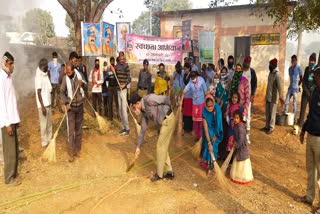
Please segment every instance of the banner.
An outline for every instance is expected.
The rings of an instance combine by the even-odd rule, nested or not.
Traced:
[[[86,23],[82,22],[81,24],[82,40],[82,55],[85,56],[100,56],[101,54],[101,38],[100,23]]]
[[[183,44],[183,51],[186,52],[190,52],[192,51],[191,42],[191,20],[186,20],[182,22],[182,28]]]
[[[271,34],[266,33],[264,34],[252,34],[251,37],[251,45],[275,45],[280,44],[280,33],[269,33]]]
[[[175,64],[182,59],[182,43],[181,39],[172,39],[156,37],[145,36],[132,34],[128,34],[126,42],[127,42],[126,57],[126,61],[134,63],[142,63],[144,59],[148,59],[149,63],[156,64],[162,63],[167,64]]]
[[[127,35],[131,33],[130,22],[118,22],[116,23],[117,33],[117,52],[123,51],[124,52],[126,48],[126,39]]]
[[[212,32],[200,31],[199,34],[199,41],[198,45],[199,45],[200,58],[200,62],[204,62],[204,63],[208,62],[209,63],[213,63],[213,58],[214,58],[213,54],[214,46],[214,33]]]
[[[114,33],[114,25],[110,24],[106,22],[102,22],[102,51],[103,55],[104,55],[112,56],[113,55]]]

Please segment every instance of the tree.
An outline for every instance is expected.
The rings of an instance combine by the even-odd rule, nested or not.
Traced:
[[[62,6],[66,11],[70,17],[74,26],[75,33],[76,49],[77,53],[81,53],[81,21],[92,22],[100,22],[101,16],[102,18],[103,13],[107,7],[113,0],[57,0]]]
[[[149,12],[143,12],[133,23],[133,32],[136,33],[142,32],[142,33],[146,32],[150,32],[150,10],[152,13],[155,12],[165,11],[178,10],[191,9],[192,5],[190,1],[188,0],[144,0],[144,4],[149,10]],[[160,20],[158,17],[152,16],[152,35],[155,36],[160,36]],[[141,23],[141,26],[137,25]]]
[[[283,0],[250,0],[250,4],[256,4],[260,9],[259,12],[261,17],[261,13],[266,13],[270,17],[274,19],[274,24],[276,25],[286,23],[288,24],[289,36],[297,35],[300,31],[301,32],[305,30],[308,31],[317,30],[320,26],[320,0],[303,0],[299,1]],[[211,0],[209,3],[209,7],[228,6],[226,5],[234,4],[238,0]]]
[[[53,19],[50,13],[50,12],[37,8],[36,8],[27,12],[24,17],[22,23],[23,21],[23,30],[25,31],[37,33],[36,40],[36,44],[41,45],[47,45],[48,43],[48,39],[54,37],[55,35]]]
[[[69,29],[69,33],[67,38],[68,44],[68,46],[74,47],[76,46],[76,42],[75,33],[74,25],[69,15],[67,14],[66,13],[65,24],[68,28]]]
[[[146,11],[145,11],[141,13],[141,14],[138,18],[133,21],[132,29],[133,33],[143,35],[149,35],[150,29],[150,23],[149,25],[150,17],[150,12]]]

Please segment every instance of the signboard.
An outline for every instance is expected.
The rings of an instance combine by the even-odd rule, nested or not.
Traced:
[[[81,22],[82,43],[82,55],[85,56],[100,56],[101,54],[101,38],[100,23],[87,23]]]
[[[207,63],[205,62],[212,63],[213,63],[214,55],[213,57],[214,43],[214,34],[213,32],[201,31],[199,33],[199,52],[200,58],[199,56],[200,62]]]
[[[177,38],[181,39],[182,37],[182,26],[173,26],[173,38]]]
[[[183,51],[186,52],[190,52],[192,51],[191,40],[191,20],[186,20],[182,22],[182,28],[183,44]]]
[[[126,36],[131,33],[130,22],[118,22],[116,23],[117,35],[117,52],[123,51],[124,53],[126,46]]]
[[[102,53],[105,55],[111,56],[113,55],[114,33],[114,25],[110,24],[106,22],[102,22]]]
[[[141,63],[144,59],[148,59],[149,63],[156,64],[162,63],[167,64],[175,64],[179,61],[181,61],[182,55],[182,39],[175,39],[156,37],[137,35],[133,34],[129,34],[128,33],[126,43],[127,41],[126,58],[127,62],[137,63]]]
[[[251,37],[251,45],[276,45],[280,43],[280,33],[271,33],[269,34],[252,34]]]

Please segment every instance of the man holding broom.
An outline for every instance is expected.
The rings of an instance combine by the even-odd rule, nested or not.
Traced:
[[[151,181],[154,182],[163,178],[174,179],[174,174],[172,168],[168,150],[172,135],[175,129],[176,124],[176,120],[173,112],[172,111],[170,100],[168,96],[152,94],[147,95],[142,98],[136,94],[129,100],[134,110],[136,115],[142,115],[141,122],[141,130],[139,135],[138,142],[136,150],[136,158],[140,153],[140,149],[145,133],[147,126],[147,121],[151,120],[156,124],[161,126],[159,137],[157,143],[156,155],[157,163],[157,172],[151,177]]]
[[[84,105],[83,107],[84,99],[84,90],[86,87],[86,83],[82,79],[81,75],[75,68],[72,62],[68,62],[65,67],[66,71],[66,76],[64,76],[62,81],[61,88],[61,98],[65,105],[67,116],[68,141],[69,145],[69,162],[73,162],[75,156],[79,156],[81,148],[82,134],[82,125],[84,110]],[[72,101],[73,94],[74,94],[75,95]]]
[[[5,52],[4,56],[2,57],[0,73],[0,123],[2,142],[3,146],[4,166],[4,173],[5,183],[14,186],[19,185],[21,182],[17,180],[18,158],[18,145],[17,130],[20,119],[17,106],[17,102],[14,88],[12,80],[12,75],[14,68],[14,58],[9,52]]]

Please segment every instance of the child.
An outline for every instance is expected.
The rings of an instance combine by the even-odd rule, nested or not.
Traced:
[[[233,147],[234,146],[233,143],[234,139],[233,134],[233,130],[234,124],[233,115],[236,110],[238,110],[242,111],[242,107],[239,103],[240,101],[240,97],[238,93],[239,92],[233,92],[230,100],[227,106],[225,117],[228,124],[228,136],[227,151],[230,151]]]
[[[219,77],[219,73],[217,72],[214,74],[213,81],[209,87],[209,93],[213,96],[215,96],[217,87],[219,83],[220,79]]]
[[[253,177],[251,163],[249,155],[249,150],[246,137],[246,125],[242,122],[243,120],[243,115],[241,111],[239,110],[235,110],[233,116],[234,124],[234,128],[233,133],[234,131],[235,153],[235,158],[234,158],[230,173],[231,180],[236,183],[241,184],[247,184],[252,182],[253,181]]]

